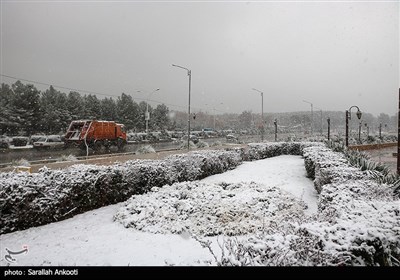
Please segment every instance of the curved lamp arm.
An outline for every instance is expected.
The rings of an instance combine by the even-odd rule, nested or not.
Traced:
[[[358,106],[354,106],[356,105],[352,106],[351,106],[348,111],[349,112],[348,115],[348,119],[351,119],[351,110],[353,107],[357,108],[357,110],[356,114],[358,119],[361,119],[362,113]]]

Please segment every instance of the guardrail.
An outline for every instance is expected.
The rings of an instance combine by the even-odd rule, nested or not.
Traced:
[[[395,142],[390,142],[392,143],[385,143],[369,144],[355,145],[351,145],[347,148],[354,150],[361,150],[359,151],[366,150],[372,150],[385,148],[398,146],[396,145],[399,143]]]
[[[105,158],[121,156],[130,155],[134,155],[137,153],[135,152],[127,152],[125,153],[116,153],[102,154],[86,156],[82,156],[74,157],[77,159],[77,163],[82,160],[94,159],[99,158]],[[58,163],[67,162],[69,161],[63,161],[58,158],[59,159],[55,158],[54,159],[50,159],[38,160],[30,161],[28,162],[32,165],[39,164],[51,163],[60,162]],[[169,148],[167,149],[159,149],[155,151],[157,152],[163,152],[179,150],[179,148]],[[11,162],[7,163],[0,163],[0,168],[12,167],[10,166],[14,163]]]

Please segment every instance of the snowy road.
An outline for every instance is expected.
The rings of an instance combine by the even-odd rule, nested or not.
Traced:
[[[188,235],[184,233],[180,235],[168,234],[156,234],[144,232],[122,226],[119,222],[113,222],[113,216],[121,206],[121,203],[81,214],[67,220],[22,231],[6,234],[0,236],[2,258],[0,262],[1,266],[11,265],[34,266],[46,265],[55,266],[129,266],[142,266],[189,265],[187,266],[214,264],[213,258],[207,249],[202,248],[200,244]],[[280,156],[258,161],[244,163],[236,169],[219,175],[212,176],[201,181],[204,182],[256,182],[281,188],[303,199],[309,206],[309,213],[316,212],[317,196],[311,180],[305,178],[304,160],[299,156]],[[28,253],[15,256],[16,263],[8,263],[4,258],[6,248],[12,251],[20,251],[24,244],[28,246]],[[213,248],[218,254],[218,245],[215,240],[221,241],[223,237],[206,238],[213,241]]]

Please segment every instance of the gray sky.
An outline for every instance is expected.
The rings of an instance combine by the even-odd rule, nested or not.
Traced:
[[[194,110],[212,111],[213,106],[219,112],[239,113],[245,110],[261,112],[261,97],[252,87],[264,92],[264,112],[306,111],[311,106],[301,100],[307,100],[323,110],[345,110],[354,105],[358,105],[362,111],[377,114],[384,112],[392,115],[397,112],[399,80],[399,2],[231,2],[188,2],[86,1],[1,1],[1,74],[68,87],[116,95],[126,92],[134,97],[149,98],[136,90],[152,91],[160,88],[150,99],[166,103],[172,109],[186,111],[188,102],[188,77],[185,70],[170,66],[176,64],[192,69],[192,93],[191,104]],[[13,83],[12,79],[0,77],[2,82]],[[47,88],[36,85],[40,89]]]

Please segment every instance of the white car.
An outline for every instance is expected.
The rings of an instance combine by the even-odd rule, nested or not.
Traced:
[[[37,149],[49,149],[64,148],[64,143],[59,135],[51,135],[49,136],[44,136],[40,138],[35,142],[33,143],[33,147]]]

